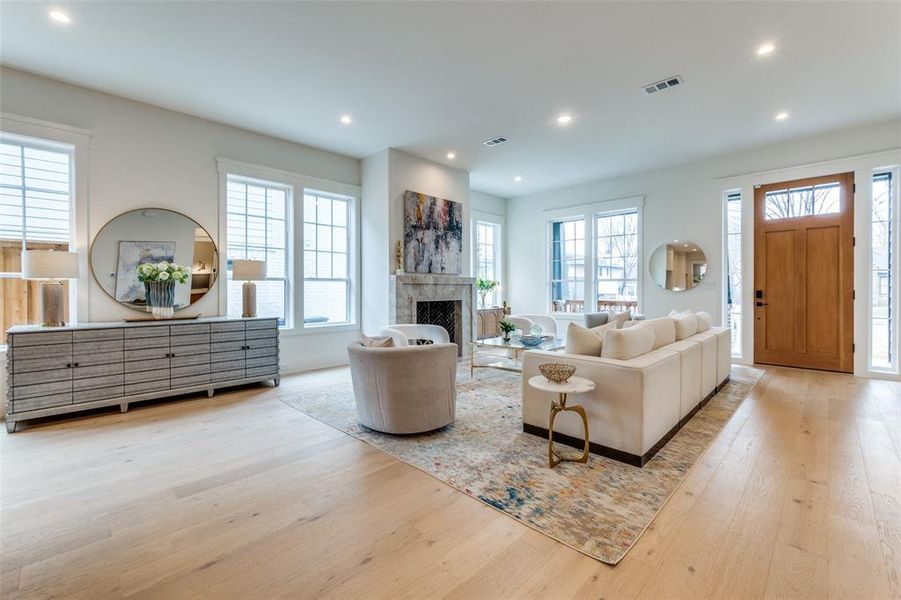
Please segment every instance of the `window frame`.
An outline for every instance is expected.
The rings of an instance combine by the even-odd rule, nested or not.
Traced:
[[[545,309],[558,318],[581,320],[585,312],[585,307],[592,307],[597,300],[597,216],[635,212],[637,216],[637,242],[638,252],[637,263],[636,284],[637,312],[642,311],[645,272],[644,257],[644,225],[643,221],[644,203],[644,196],[633,196],[558,209],[545,209],[544,213],[546,225],[546,242],[544,255],[545,267]],[[553,312],[552,273],[552,263],[553,223],[571,220],[583,220],[585,224],[584,254],[585,258],[585,275],[583,279],[583,313]]]
[[[741,187],[722,191],[723,226],[722,253],[722,278],[723,284],[722,305],[723,324],[731,326],[730,320],[731,312],[729,305],[729,267],[730,263],[729,252],[729,242],[730,236],[738,236],[738,258],[740,262],[741,274],[739,296],[741,311],[737,330],[739,336],[737,346],[735,340],[732,341],[732,347],[731,358],[741,360],[744,356],[745,301],[745,284],[748,279],[745,274],[744,246],[745,238],[745,196]],[[730,232],[729,227],[729,203],[737,200],[739,208],[739,226],[737,232]]]
[[[244,185],[252,185],[264,188],[283,191],[285,195],[284,220],[285,226],[285,246],[284,250],[285,258],[284,277],[270,277],[267,271],[266,281],[284,281],[284,304],[285,308],[284,323],[279,325],[282,330],[292,330],[294,321],[292,296],[293,282],[291,278],[292,271],[293,251],[291,240],[292,222],[293,218],[294,186],[280,182],[250,177],[229,172],[226,176],[225,207],[226,219],[225,236],[226,242],[220,249],[220,254],[224,248],[225,260],[225,270],[220,272],[225,274],[226,301],[228,296],[228,285],[231,280],[229,264],[229,246],[227,238],[229,213],[227,198],[228,194],[227,185],[232,182]],[[268,256],[268,241],[264,247],[264,253]],[[264,221],[276,220],[267,216]],[[247,217],[245,204],[245,230]],[[228,313],[227,301],[224,313]],[[247,247],[245,236],[245,252]]]
[[[308,278],[304,272],[301,280],[303,288],[306,281],[342,281],[346,283],[345,293],[346,311],[347,320],[331,323],[304,323],[306,316],[304,312],[300,312],[300,323],[302,328],[311,330],[320,329],[332,329],[342,326],[355,326],[358,322],[356,306],[353,300],[355,292],[355,283],[354,272],[357,222],[356,215],[357,197],[305,187],[303,191],[304,198],[309,194],[342,201],[347,203],[347,219],[345,228],[347,232],[347,261],[345,278]],[[309,222],[304,219],[303,198],[300,202],[300,216],[299,218],[301,239],[303,243],[303,225]],[[301,244],[300,268],[303,273],[306,248]],[[301,298],[301,310],[305,311],[305,302],[303,296],[306,290],[302,289]],[[334,257],[335,251],[322,251],[313,248],[315,253],[327,252]],[[318,228],[319,223],[315,222]]]
[[[870,202],[868,204],[866,227],[868,241],[866,262],[867,266],[866,277],[868,289],[866,314],[867,318],[867,329],[866,367],[869,372],[883,374],[899,374],[899,354],[901,354],[901,328],[898,323],[901,287],[899,280],[901,259],[901,209],[901,191],[899,191],[899,176],[901,169],[896,165],[891,167],[875,168],[870,171],[868,181]],[[873,236],[872,219],[875,176],[889,172],[891,179],[891,184],[889,201],[891,209],[890,221],[892,229],[890,243],[889,271],[891,279],[891,303],[888,308],[891,316],[889,333],[892,352],[888,366],[873,364],[873,337],[874,301],[878,292],[873,283],[874,264],[873,255]]]
[[[499,308],[502,304],[504,281],[504,248],[503,243],[504,237],[504,223],[484,215],[473,215],[471,219],[472,237],[472,248],[471,255],[473,276],[477,279],[481,277],[480,243],[480,226],[486,226],[494,229],[494,239],[493,243],[494,253],[493,266],[495,274],[494,280],[498,282],[498,287],[488,296],[490,304]]]
[[[220,250],[220,272],[225,272],[227,247],[227,178],[229,174],[265,181],[275,182],[292,187],[292,201],[288,207],[292,214],[287,223],[290,266],[286,266],[289,285],[289,302],[292,319],[291,327],[280,327],[281,334],[286,336],[307,335],[345,331],[360,331],[361,285],[360,254],[360,206],[361,190],[360,186],[300,174],[274,168],[260,166],[231,159],[219,157],[217,161],[220,185],[219,245]],[[303,249],[303,196],[306,189],[322,193],[348,197],[351,201],[349,227],[350,236],[349,247],[350,303],[351,321],[344,323],[304,324],[302,316],[304,312],[303,289],[303,261],[296,258],[296,249]],[[225,285],[219,287],[219,314],[227,314],[227,289]]]
[[[595,262],[593,269],[594,280],[592,284],[594,289],[594,296],[591,302],[599,302],[599,286],[601,281],[632,281],[624,277],[620,280],[608,278],[601,278],[599,272],[599,242],[598,219],[606,218],[636,214],[636,232],[632,234],[625,233],[616,235],[604,236],[609,238],[620,237],[625,237],[629,235],[635,235],[636,241],[636,250],[635,291],[635,301],[639,302],[639,289],[642,276],[641,247],[641,226],[640,211],[638,207],[629,208],[595,213],[592,218],[593,257]],[[596,305],[592,305],[590,313],[598,311]]]
[[[15,142],[26,142],[36,144],[48,144],[69,148],[71,153],[70,174],[70,195],[69,252],[77,252],[80,278],[69,282],[69,309],[68,322],[75,324],[88,321],[90,313],[90,288],[92,281],[90,276],[89,253],[90,241],[88,229],[88,189],[87,185],[92,132],[85,129],[0,111],[0,136]],[[6,346],[0,345],[0,351]]]

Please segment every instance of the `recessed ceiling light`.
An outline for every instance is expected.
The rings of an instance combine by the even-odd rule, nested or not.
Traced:
[[[776,120],[786,120],[789,116],[789,112],[785,111],[781,111],[776,114],[775,117]]]
[[[684,247],[688,247],[688,244],[683,244]]]
[[[562,125],[566,125],[570,123],[571,122],[573,118],[571,115],[567,114],[563,114],[559,116],[558,116],[556,120],[558,124]]]
[[[522,181],[522,177],[518,175],[516,176],[513,177],[514,182],[520,182]]]
[[[69,24],[71,20],[69,16],[64,12],[60,10],[56,9],[49,12],[49,17],[53,20],[59,23],[65,24]]]
[[[339,120],[342,124],[347,125],[351,124],[353,121],[352,117],[346,114],[341,116]]]
[[[452,160],[456,158],[456,156],[454,152],[448,152],[446,156],[447,158]]]
[[[758,56],[763,56],[772,53],[776,47],[771,43],[765,43],[758,48],[756,52]]]

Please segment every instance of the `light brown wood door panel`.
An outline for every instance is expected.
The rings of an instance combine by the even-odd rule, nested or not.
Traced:
[[[757,363],[848,372],[853,372],[853,172],[835,175],[770,184],[755,188],[754,339],[754,358]]]

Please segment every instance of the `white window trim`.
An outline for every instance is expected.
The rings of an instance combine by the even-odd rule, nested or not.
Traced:
[[[80,277],[69,288],[70,323],[88,322],[90,313],[90,287],[94,285],[89,262],[88,193],[89,155],[92,137],[92,131],[0,111],[0,132],[26,141],[31,140],[39,143],[48,141],[72,147],[74,167],[71,172],[71,233],[69,243],[71,252],[77,252]]]
[[[741,228],[739,233],[741,241],[740,251],[742,262],[742,293],[741,304],[742,308],[741,337],[741,344],[737,354],[731,354],[731,358],[737,362],[744,361],[745,356],[744,347],[744,328],[747,315],[746,307],[744,303],[744,285],[747,279],[744,275],[746,266],[743,248],[746,235],[745,210],[747,198],[740,188],[724,189],[721,194],[722,216],[722,241],[721,260],[722,266],[721,281],[723,281],[721,303],[722,324],[725,328],[726,322],[725,317],[728,311],[728,243],[728,204],[730,195],[739,194],[741,202]]]
[[[497,227],[500,237],[500,244],[495,243],[497,279],[500,289],[498,296],[498,301],[502,306],[505,299],[504,295],[505,291],[506,257],[505,247],[506,243],[505,218],[494,214],[475,211],[470,212],[470,230],[472,234],[470,238],[471,248],[470,257],[473,277],[478,277],[478,236],[477,227],[479,222],[491,224]]]
[[[869,328],[867,334],[866,359],[867,369],[873,373],[896,375],[900,373],[899,346],[901,342],[901,328],[898,321],[900,304],[899,295],[901,291],[901,247],[901,194],[899,192],[899,165],[871,169],[870,179],[866,182],[869,198],[867,214],[870,215],[867,224],[867,292],[866,296],[867,306],[867,321]],[[893,354],[890,367],[874,366],[872,362],[872,341],[870,337],[872,330],[874,289],[872,281],[873,263],[871,222],[872,218],[873,186],[873,175],[887,172],[892,172],[892,197],[889,201],[892,205],[892,221],[893,235],[892,246],[894,253],[892,267],[892,278],[893,282],[891,314],[893,315],[891,332]]]
[[[646,270],[644,266],[643,215],[645,195],[608,200],[595,203],[576,205],[571,207],[548,209],[544,210],[546,242],[544,256],[545,287],[546,291],[545,310],[556,318],[582,321],[585,313],[552,313],[550,247],[553,222],[572,220],[585,220],[585,251],[584,310],[592,306],[597,288],[597,226],[595,217],[633,210],[637,211],[638,243],[638,268],[636,293],[639,310],[644,307],[644,279]]]
[[[323,334],[323,333],[360,330],[361,293],[360,238],[360,204],[361,190],[359,186],[219,157],[217,163],[219,178],[219,239],[217,244],[220,249],[220,273],[227,274],[227,178],[229,174],[276,183],[291,187],[292,206],[289,206],[290,220],[287,225],[288,229],[289,259],[290,264],[288,282],[291,318],[291,327],[281,328],[282,334],[287,336]],[[347,323],[303,325],[303,261],[295,258],[295,249],[303,247],[302,206],[304,189],[352,197],[351,217],[350,272],[352,276],[350,288],[352,321]],[[227,286],[223,285],[219,289],[219,311],[221,315],[227,314]]]

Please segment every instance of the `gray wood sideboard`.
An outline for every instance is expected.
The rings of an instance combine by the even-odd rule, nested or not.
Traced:
[[[59,328],[44,328],[37,326],[16,326],[7,331],[7,432],[14,432],[18,421],[114,405],[126,412],[130,403],[188,393],[205,391],[211,397],[217,388],[270,380],[279,385],[279,334],[277,318],[238,319],[209,318],[183,321],[151,321],[136,323],[92,323]]]

